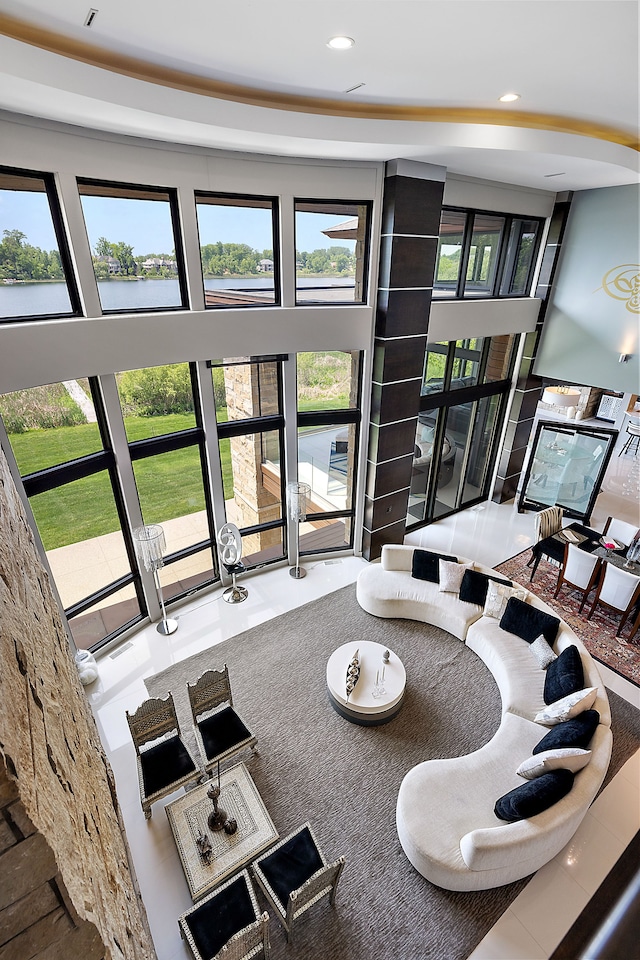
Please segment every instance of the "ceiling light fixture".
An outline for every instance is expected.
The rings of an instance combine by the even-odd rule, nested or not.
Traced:
[[[346,93],[350,93],[365,86],[365,82],[359,82],[361,83],[357,83],[351,87],[346,89],[344,92]]]
[[[355,41],[351,38],[346,36],[337,36],[330,38],[327,42],[327,46],[336,50],[345,50],[351,48],[355,45]]]
[[[499,102],[512,102],[516,101],[520,99],[520,95],[515,93],[506,93],[499,98]]]
[[[544,175],[545,178],[551,178],[566,175],[566,172],[558,172],[556,173],[552,173]]]
[[[95,18],[99,11],[94,8],[90,8],[86,18],[84,22],[84,26],[91,27]]]

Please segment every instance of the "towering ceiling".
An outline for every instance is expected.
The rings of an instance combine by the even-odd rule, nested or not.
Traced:
[[[273,0],[268,4],[254,0],[191,0],[178,6],[168,0],[158,0],[151,6],[116,0],[90,9],[88,0],[0,0],[0,109],[116,132],[182,143],[288,156],[379,160],[404,157],[445,165],[450,171],[557,191],[638,182],[638,2],[632,0]],[[348,50],[330,50],[326,40],[340,34],[356,41]],[[515,103],[498,102],[508,91],[521,95]]]

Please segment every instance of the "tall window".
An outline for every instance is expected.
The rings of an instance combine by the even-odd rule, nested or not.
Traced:
[[[77,315],[80,311],[78,296],[74,280],[53,179],[50,174],[37,174],[0,167],[0,320],[22,318]]]
[[[78,186],[102,308],[105,313],[161,310],[186,308],[187,304],[176,194],[174,190],[78,180]]]
[[[496,454],[500,427],[507,397],[517,335],[489,337],[428,344],[425,360],[425,370],[417,429],[407,519],[407,527],[416,527],[469,506],[485,498]]]
[[[311,486],[311,502],[308,506],[306,522],[300,528],[300,544],[301,554],[349,548],[353,542],[354,495],[356,474],[355,467],[360,425],[360,376],[361,358],[359,352],[329,352],[303,353],[297,354],[298,411],[298,478]]]
[[[531,287],[533,271],[542,233],[542,220],[476,211],[446,208],[442,212],[433,295],[435,299],[523,296],[528,295]]]
[[[114,458],[105,435],[99,396],[85,379],[39,387],[0,396],[0,409],[55,581],[76,645],[80,647],[96,647],[143,616],[144,606],[117,480]]]
[[[295,200],[296,281],[296,303],[365,303],[368,263],[370,205],[366,203],[310,200]]]
[[[144,524],[162,524],[167,542],[167,554],[160,574],[165,600],[173,599],[184,595],[196,587],[217,579],[217,565],[212,545],[215,538],[211,506],[208,495],[209,485],[204,447],[204,434],[200,425],[190,367],[187,362],[128,371],[118,374],[116,378],[142,516]]]
[[[211,362],[225,505],[226,519],[239,527],[243,537],[243,562],[250,567],[279,560],[285,556],[284,483],[284,417],[282,413],[282,357],[262,358],[229,358]]]
[[[275,198],[196,193],[196,204],[206,308],[271,305],[280,303],[280,280],[277,220],[277,202]]]

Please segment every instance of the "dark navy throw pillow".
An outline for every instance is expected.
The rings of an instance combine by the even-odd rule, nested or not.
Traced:
[[[439,559],[443,560],[457,562],[457,556],[446,555],[428,551],[416,549],[413,554],[412,565],[412,577],[418,579],[439,583]]]
[[[578,648],[574,645],[570,645],[562,651],[556,659],[551,663],[547,669],[543,694],[545,703],[550,704],[555,702],[574,692],[584,688],[584,673],[582,661]]]
[[[533,749],[532,754],[535,755],[548,750],[566,747],[588,748],[590,742],[600,721],[600,716],[598,711],[591,709],[583,712],[577,716],[554,726]]]
[[[481,572],[469,569],[465,571],[459,592],[459,597],[462,601],[482,606],[484,606],[488,589],[489,581],[500,583],[508,586],[512,586],[512,582],[504,579],[490,576]]]
[[[573,784],[574,776],[573,772],[565,769],[557,769],[544,774],[521,785],[499,798],[495,805],[494,811],[497,817],[508,822],[513,822],[531,817],[547,809],[557,802],[570,792]]]
[[[549,614],[515,597],[510,597],[508,601],[503,615],[500,621],[500,627],[506,631],[511,633],[531,644],[541,633],[550,645],[554,643],[560,624],[560,619]]]

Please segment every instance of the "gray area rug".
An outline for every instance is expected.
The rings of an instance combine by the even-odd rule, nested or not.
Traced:
[[[418,874],[404,856],[395,828],[396,799],[403,776],[415,764],[425,759],[457,756],[477,749],[490,739],[500,723],[500,698],[493,677],[477,656],[462,643],[440,629],[411,621],[378,619],[362,611],[355,598],[355,586],[348,586],[182,661],[144,681],[152,697],[173,691],[185,736],[191,725],[186,686],[206,670],[228,664],[236,709],[258,737],[258,754],[252,758],[248,751],[235,759],[245,761],[281,837],[309,819],[327,858],[347,857],[333,911],[326,900],[312,909],[297,930],[290,948],[276,919],[272,917],[271,936],[275,955],[297,960],[370,960],[374,957],[413,960],[464,960],[523,888],[527,880],[484,892],[457,893],[439,889]],[[407,670],[407,692],[400,714],[383,727],[360,727],[342,719],[331,707],[326,693],[325,664],[335,647],[358,637],[380,642],[399,654]],[[614,745],[608,780],[640,745],[640,712],[612,693]]]

